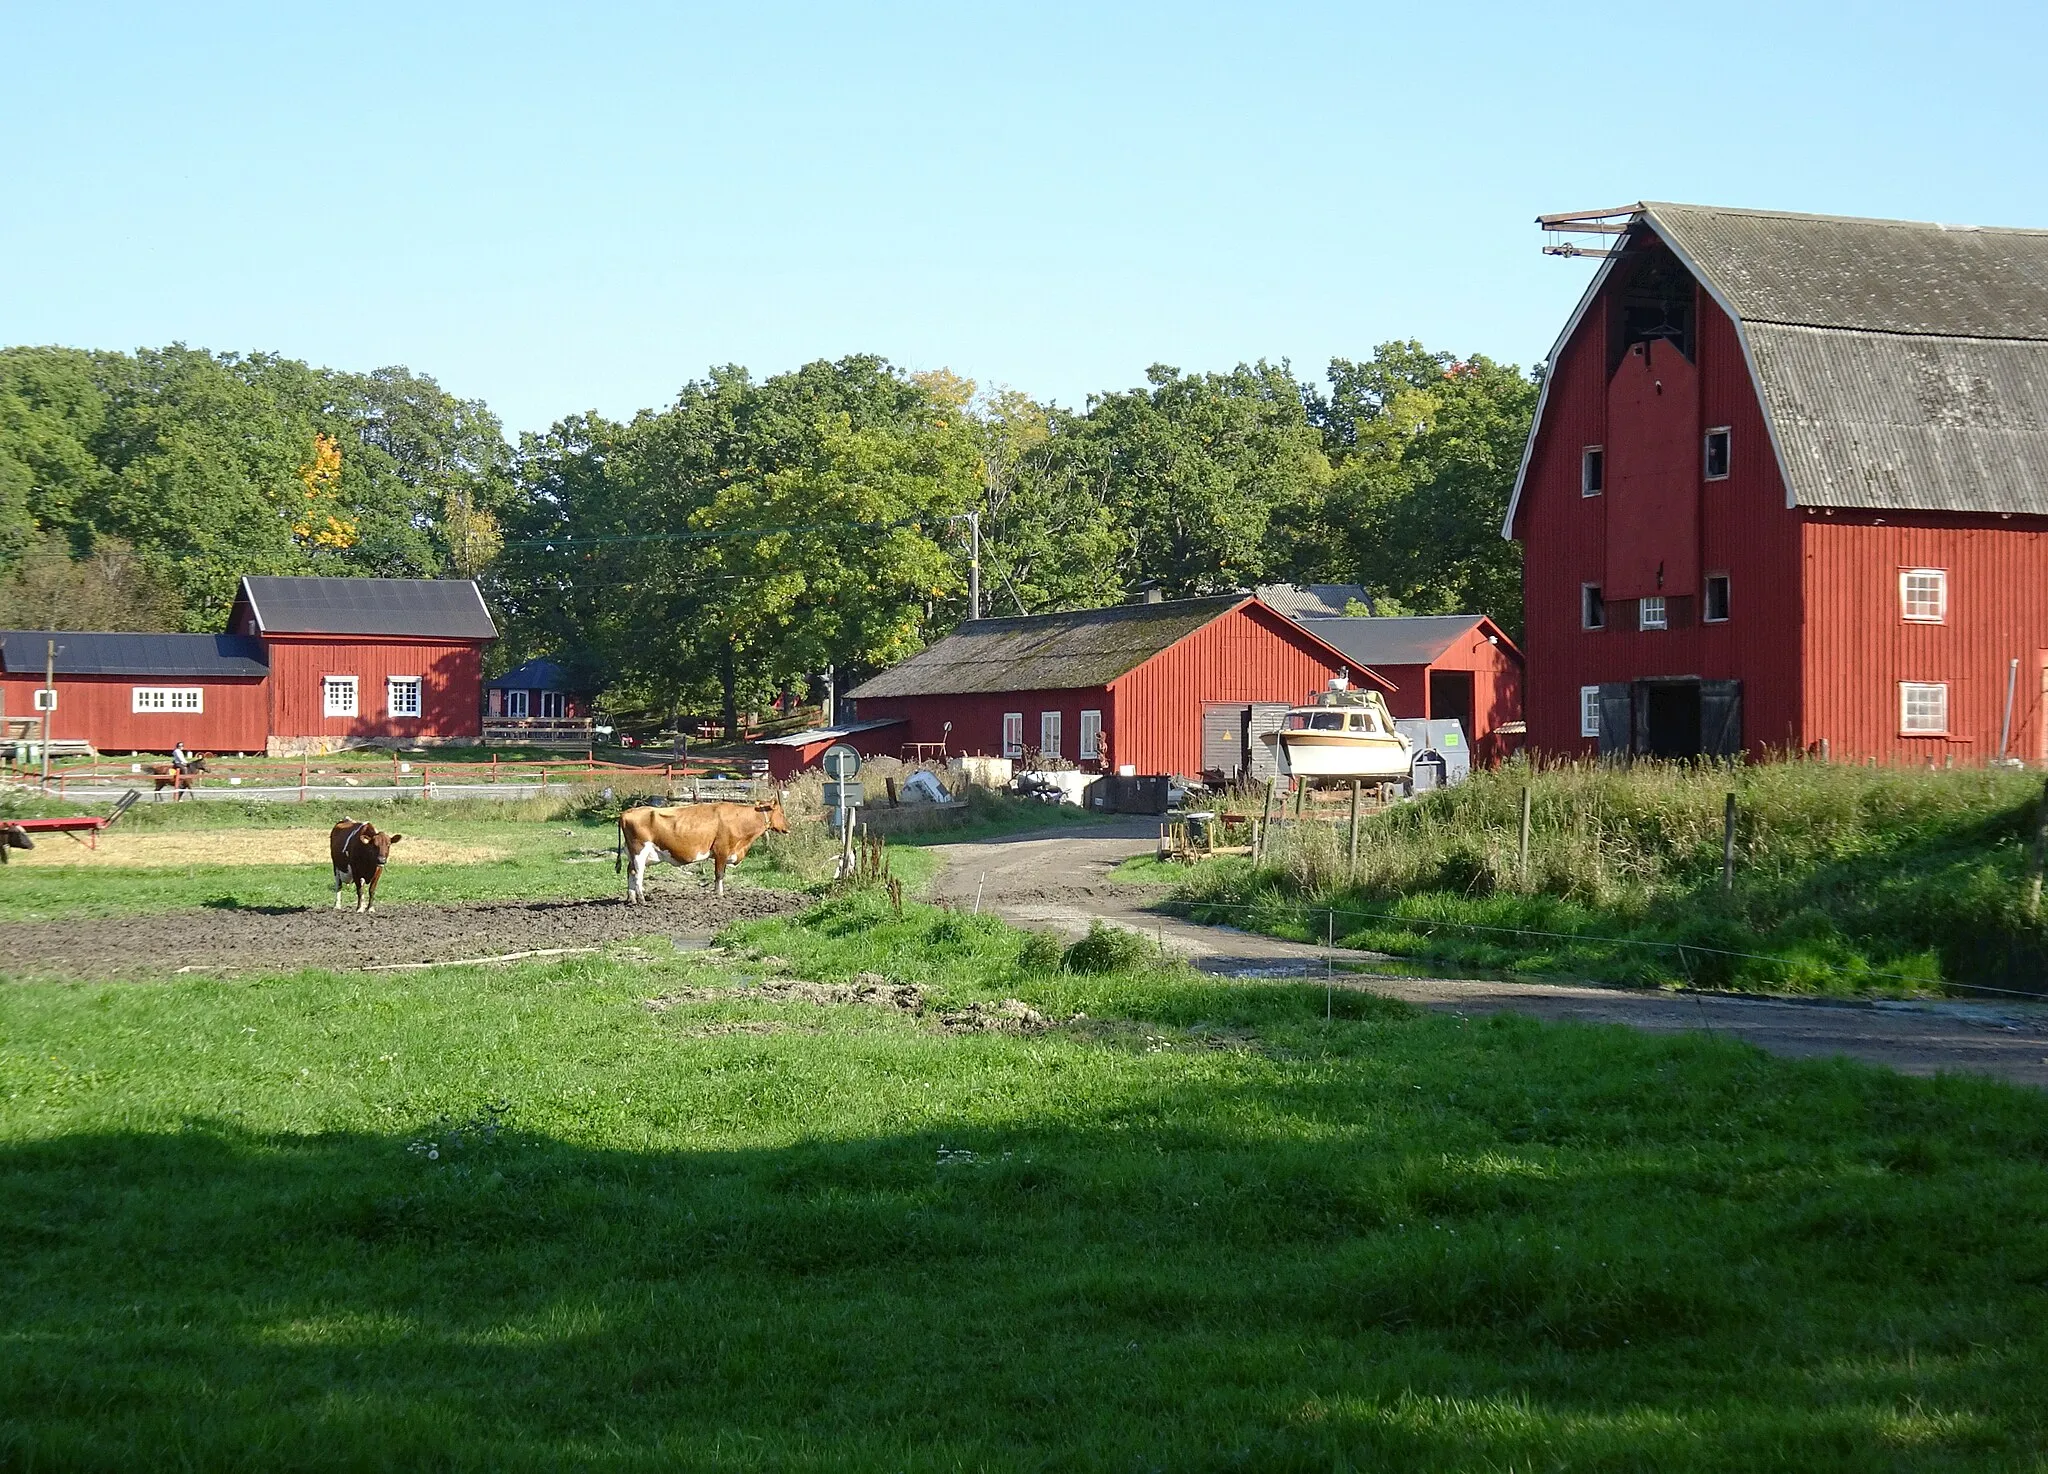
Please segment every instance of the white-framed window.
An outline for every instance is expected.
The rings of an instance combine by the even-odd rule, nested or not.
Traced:
[[[1600,585],[1588,583],[1581,586],[1581,614],[1582,628],[1588,630],[1604,629],[1606,623],[1604,599]]]
[[[387,678],[387,710],[390,716],[396,718],[418,718],[421,714],[421,678],[417,676],[392,676]]]
[[[1726,574],[1708,574],[1705,579],[1702,606],[1702,621],[1708,623],[1726,622],[1730,617],[1730,577]]]
[[[1901,570],[1900,579],[1902,617],[1906,622],[1939,623],[1945,622],[1947,586],[1945,570],[1936,568],[1906,568]]]
[[[1948,687],[1947,683],[1901,682],[1899,686],[1900,698],[1900,730],[1903,736],[1946,735],[1948,728]]]
[[[132,713],[180,713],[201,714],[204,709],[203,688],[132,687]]]
[[[1057,711],[1041,711],[1039,751],[1044,755],[1057,757],[1061,755],[1061,713]]]
[[[564,715],[564,693],[557,691],[541,691],[539,695],[539,716],[544,719],[561,719]]]
[[[1600,734],[1600,686],[1587,684],[1579,689],[1580,703],[1580,735],[1584,738],[1598,738]]]
[[[1101,755],[1101,712],[1097,709],[1087,709],[1080,712],[1079,757],[1083,759],[1098,759]]]
[[[1002,721],[1002,741],[1003,757],[1021,757],[1023,753],[1023,715],[1020,711],[1003,714]]]
[[[1726,479],[1730,475],[1731,431],[1730,427],[1717,427],[1706,432],[1704,437],[1703,464],[1704,480]]]
[[[526,718],[529,713],[529,692],[523,690],[509,690],[505,691],[504,715],[509,718]]]
[[[1588,446],[1582,450],[1582,497],[1600,496],[1604,490],[1604,448],[1600,446]]]
[[[1667,600],[1661,595],[1643,597],[1638,604],[1639,630],[1665,630],[1668,626]]]
[[[358,715],[358,677],[351,675],[328,675],[323,678],[323,712],[326,717],[354,717]]]

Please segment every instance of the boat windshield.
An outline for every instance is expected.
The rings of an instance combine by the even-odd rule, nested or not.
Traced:
[[[1344,713],[1331,711],[1299,712],[1289,712],[1285,719],[1285,729],[1290,730],[1307,730],[1338,731],[1344,728]]]

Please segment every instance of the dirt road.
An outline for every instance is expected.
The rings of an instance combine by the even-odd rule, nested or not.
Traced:
[[[1655,1032],[1701,1029],[1737,1037],[1789,1058],[1844,1055],[1916,1075],[1963,1070],[2048,1089],[2048,1006],[1956,1003],[1848,1003],[1629,990],[1570,984],[1388,975],[1387,959],[1376,954],[1324,949],[1163,916],[1150,908],[1158,889],[1119,884],[1108,873],[1125,859],[1154,849],[1158,821],[1144,818],[1095,827],[936,846],[947,863],[935,885],[936,893],[961,904],[974,902],[1018,924],[1079,936],[1094,916],[1142,931],[1207,972],[1243,976],[1323,975],[1326,963],[1376,968],[1379,975],[1338,973],[1340,985],[1364,988],[1429,1008],[1469,1014],[1515,1011],[1546,1019],[1620,1024]]]

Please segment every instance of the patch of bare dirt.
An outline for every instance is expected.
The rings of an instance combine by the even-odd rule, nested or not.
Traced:
[[[940,1009],[930,1003],[920,985],[895,981],[881,974],[862,973],[848,983],[827,983],[785,978],[769,978],[753,984],[680,988],[647,1001],[647,1008],[660,1013],[684,1003],[751,1001],[882,1008],[907,1013],[948,1033],[1037,1033],[1054,1027],[1053,1022],[1020,1000],[1006,999],[991,1003],[973,1002],[960,1009]],[[727,1031],[740,1031],[746,1027],[734,1024]]]
[[[732,922],[786,912],[804,905],[804,897],[777,891],[732,889],[723,897],[701,891],[651,891],[642,906],[629,906],[620,898],[407,906],[367,915],[321,907],[278,909],[199,909],[150,915],[0,924],[0,972],[11,976],[126,977],[191,971],[245,972],[320,967],[343,971],[394,963],[450,961],[499,954],[621,942],[650,937],[699,941]]]
[[[329,837],[325,830],[229,829],[177,832],[113,831],[100,835],[95,849],[57,835],[42,835],[33,851],[15,851],[11,862],[55,868],[86,868],[175,867],[198,865],[267,865],[324,866],[330,862]],[[396,853],[413,864],[470,864],[501,860],[514,852],[508,847],[458,843],[406,834]],[[611,850],[605,850],[602,859],[611,861]]]

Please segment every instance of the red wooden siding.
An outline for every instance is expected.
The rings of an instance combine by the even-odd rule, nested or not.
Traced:
[[[1023,713],[1025,747],[1035,750],[1039,747],[1041,713],[1054,710],[1061,712],[1061,756],[1078,762],[1081,710],[1092,709],[1101,712],[1105,730],[1109,729],[1111,704],[1108,688],[1091,688],[983,694],[861,698],[857,707],[862,721],[896,717],[905,719],[905,725],[858,734],[851,739],[860,750],[896,754],[906,743],[946,743],[949,752],[956,755],[1002,756],[1002,715],[1011,712]],[[1116,763],[1132,760],[1118,754]]]
[[[1205,702],[1299,702],[1345,668],[1347,663],[1284,617],[1260,606],[1245,606],[1221,616],[1129,672],[1113,684],[1113,711],[1105,716],[1113,765],[1132,764],[1140,774],[1201,772],[1201,717]]]
[[[1636,344],[1621,359],[1607,386],[1609,444],[1605,453],[1606,560],[1604,589],[1609,600],[1689,596],[1698,593],[1699,461],[1691,449],[1699,440],[1699,373],[1674,344],[1662,341]]]
[[[1801,513],[1786,509],[1784,489],[1734,325],[1703,292],[1697,297],[1697,373],[1672,375],[1689,383],[1697,402],[1689,413],[1630,420],[1613,412],[1605,377],[1609,304],[1603,293],[1558,355],[1514,528],[1524,547],[1528,735],[1531,748],[1552,753],[1591,753],[1598,742],[1578,735],[1581,686],[1664,677],[1742,680],[1744,743],[1755,754],[1809,741],[1802,709]],[[1607,584],[1613,495],[1581,496],[1581,455],[1585,446],[1605,446],[1611,487],[1617,464],[1627,466],[1643,433],[1684,438],[1664,451],[1673,467],[1683,455],[1688,479],[1685,501],[1668,505],[1669,517],[1694,519],[1697,559],[1684,575],[1686,595],[1672,593],[1674,539],[1665,551],[1669,629],[1639,632],[1635,597],[1618,592],[1609,597],[1605,630],[1581,629],[1581,585]],[[1705,483],[1699,433],[1719,425],[1731,427],[1731,475]],[[1709,572],[1730,577],[1730,620],[1703,624],[1698,590]]]
[[[1808,621],[1805,655],[1809,742],[1825,736],[1835,759],[1975,764],[1997,757],[2010,662],[2019,659],[2008,755],[2032,762],[2048,760],[2048,732],[2043,709],[2048,677],[2048,519],[1808,511],[1803,522]],[[1949,688],[1949,735],[1904,737],[1899,732],[1899,682],[1945,682]],[[1906,567],[1943,568],[1947,574],[1947,615],[1942,624],[1909,623],[1903,619],[1898,574]]]
[[[269,636],[272,735],[284,738],[322,737],[367,739],[476,738],[481,737],[481,652],[477,644],[442,641],[370,641],[320,637]],[[358,679],[358,716],[351,718],[324,716],[322,680],[327,675],[355,675]],[[422,680],[420,717],[393,718],[386,709],[386,677],[417,676]]]
[[[1476,628],[1445,651],[1430,665],[1374,666],[1375,672],[1396,686],[1385,695],[1390,709],[1397,718],[1425,718],[1444,714],[1433,710],[1429,679],[1430,671],[1470,673],[1473,686],[1473,717],[1467,735],[1480,762],[1494,762],[1504,755],[1493,733],[1505,722],[1522,719],[1522,664],[1500,646],[1489,643],[1483,630]]]
[[[98,751],[165,753],[180,739],[193,752],[261,752],[265,750],[267,703],[263,677],[226,680],[215,678],[136,676],[60,676],[56,677],[58,708],[50,730],[53,738],[89,740]],[[133,712],[133,690],[138,687],[202,688],[202,709],[199,713]],[[0,690],[8,717],[33,716],[34,692],[42,686],[41,676],[22,673],[0,676]]]

